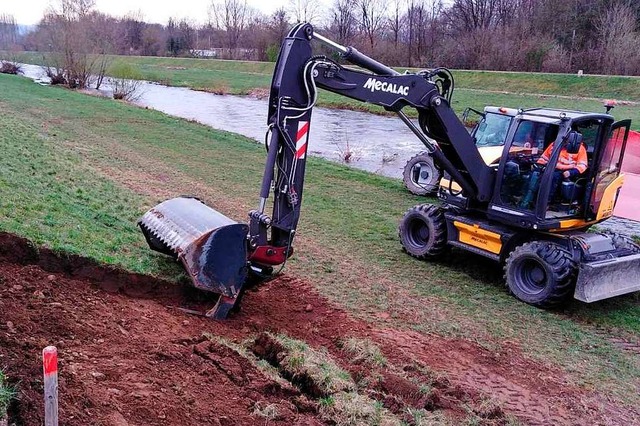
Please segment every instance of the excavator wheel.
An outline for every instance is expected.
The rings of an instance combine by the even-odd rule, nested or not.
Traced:
[[[399,225],[399,236],[404,250],[410,255],[419,259],[437,258],[444,253],[447,247],[447,228],[444,215],[441,208],[432,204],[422,204],[413,207],[406,212]]]
[[[534,306],[542,308],[551,308],[564,302],[571,294],[574,289],[577,267],[569,252],[557,244],[546,241],[532,241],[519,246],[511,253],[506,261],[504,269],[506,282],[511,292],[516,298]]]
[[[437,169],[433,162],[431,155],[427,152],[421,152],[408,160],[404,168],[403,175],[403,181],[406,188],[414,195],[427,195],[434,194],[438,189],[441,176],[441,171]]]

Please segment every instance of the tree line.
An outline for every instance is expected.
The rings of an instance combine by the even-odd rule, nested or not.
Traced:
[[[197,25],[185,19],[171,19],[165,24],[147,23],[139,12],[116,18],[95,10],[94,0],[58,0],[33,31],[25,35],[20,33],[12,16],[0,15],[0,49],[14,48],[44,52],[57,52],[59,60],[68,63],[85,62],[92,57],[88,69],[79,69],[77,80],[103,65],[95,55],[103,54],[169,56],[199,56],[234,59],[275,60],[281,42],[294,22],[310,21],[318,32],[345,45],[351,45],[389,65],[429,68],[440,66],[462,69],[561,72],[603,74],[640,75],[640,2],[629,0],[409,0],[334,0],[328,7],[318,0],[291,0],[288,5],[266,15],[248,6],[246,0],[213,0],[207,12],[207,23]]]

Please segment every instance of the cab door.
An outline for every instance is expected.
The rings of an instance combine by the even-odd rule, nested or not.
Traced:
[[[623,183],[624,177],[621,173],[621,168],[625,149],[630,127],[631,120],[623,120],[613,124],[604,139],[598,154],[599,161],[596,165],[596,172],[593,189],[589,203],[589,213],[592,219],[600,220],[612,216],[619,191]]]

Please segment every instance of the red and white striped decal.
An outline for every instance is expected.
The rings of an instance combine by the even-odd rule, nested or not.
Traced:
[[[296,137],[296,159],[303,159],[306,157],[307,143],[308,139],[309,123],[308,121],[299,121],[298,125],[298,129]]]

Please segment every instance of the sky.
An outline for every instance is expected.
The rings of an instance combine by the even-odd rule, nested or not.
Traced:
[[[113,16],[122,16],[132,12],[140,11],[146,22],[166,24],[170,17],[179,19],[186,18],[197,24],[205,23],[207,19],[207,12],[212,0],[96,0],[96,9]],[[18,24],[31,25],[38,23],[45,11],[49,7],[51,0],[0,0],[0,14],[9,14],[14,16]],[[247,0],[247,4],[267,14],[289,3],[288,0]]]

